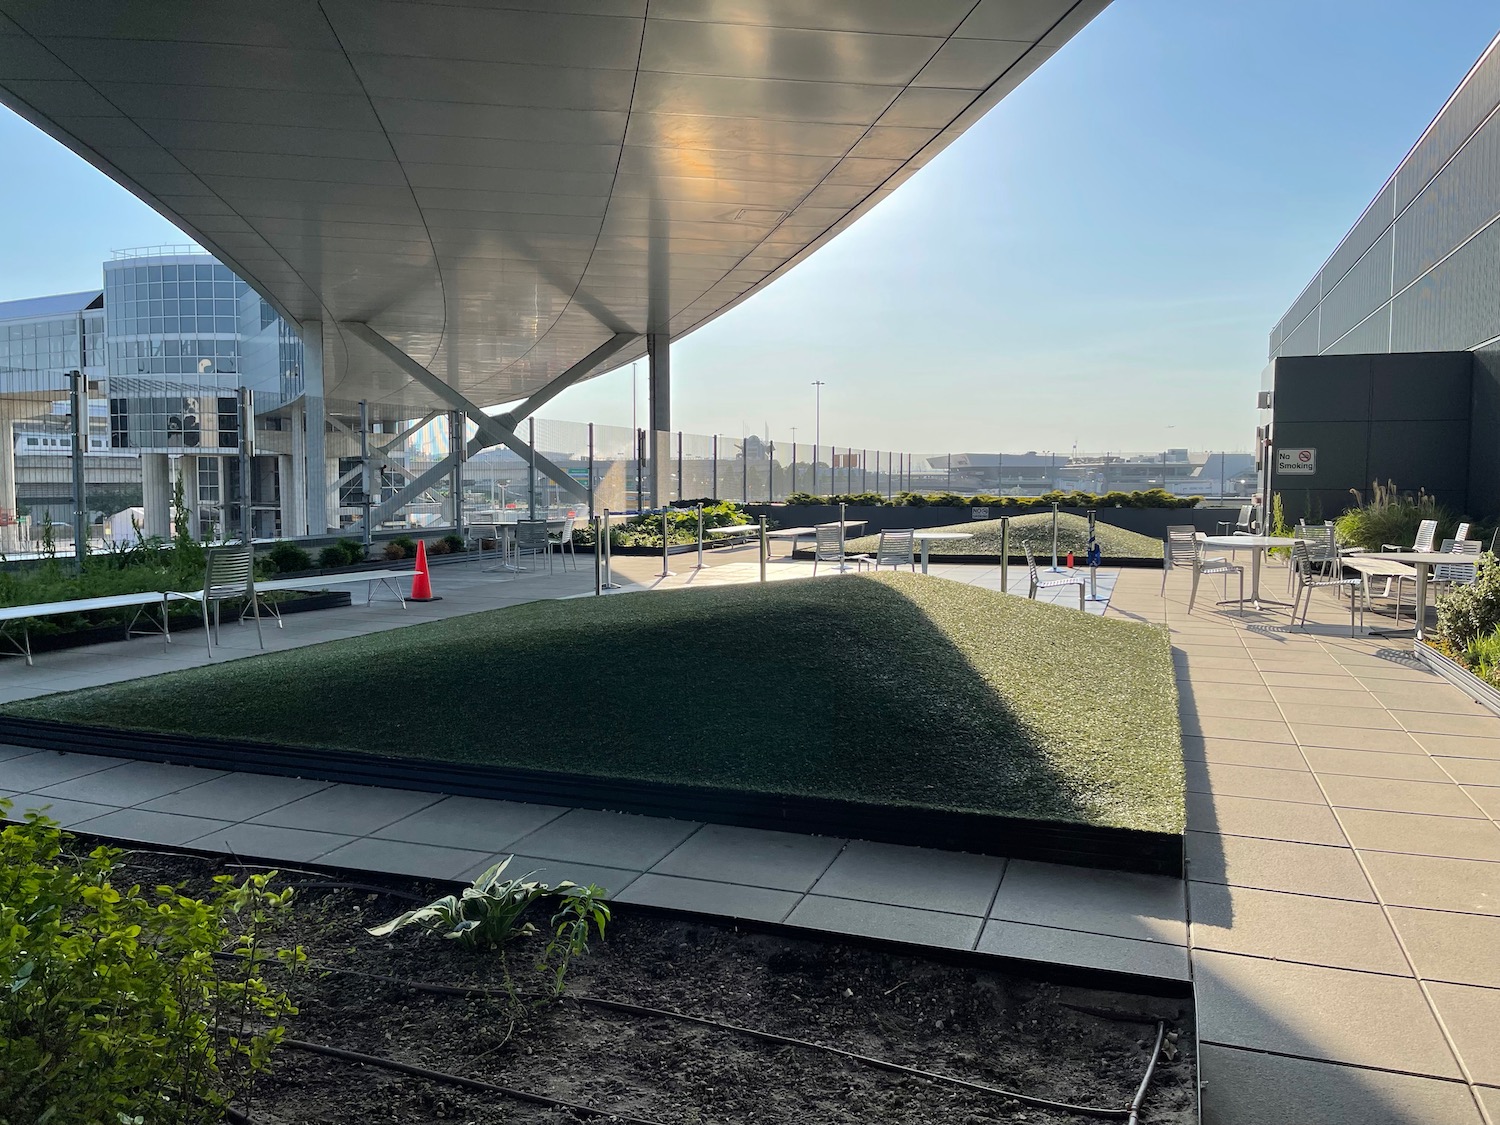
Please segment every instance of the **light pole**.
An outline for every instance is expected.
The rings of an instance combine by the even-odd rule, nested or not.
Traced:
[[[813,484],[812,493],[817,494],[818,477],[817,472],[817,461],[818,453],[821,447],[820,437],[821,387],[826,384],[821,380],[815,380],[812,384],[815,388],[815,438],[813,462],[812,468],[813,472]]]

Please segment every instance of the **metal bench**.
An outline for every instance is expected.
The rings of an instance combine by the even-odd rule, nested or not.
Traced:
[[[352,585],[362,582],[367,584],[367,605],[372,603],[375,587],[379,585],[391,593],[402,606],[406,608],[406,597],[397,583],[403,579],[409,581],[415,577],[415,570],[382,569],[341,574],[310,576],[268,580],[254,584],[258,593],[271,593],[281,591],[320,590],[337,586]],[[273,612],[280,625],[280,616],[272,604]]]
[[[0,637],[16,650],[0,650],[0,655],[24,657],[28,665],[34,665],[29,642],[28,620],[48,616],[61,616],[100,610],[136,607],[136,612],[126,630],[127,637],[138,635],[162,635],[165,644],[170,643],[167,609],[169,594],[161,592],[142,592],[0,608]],[[159,614],[160,629],[137,629],[137,621],[154,608]],[[23,634],[19,642],[9,630],[18,622]]]

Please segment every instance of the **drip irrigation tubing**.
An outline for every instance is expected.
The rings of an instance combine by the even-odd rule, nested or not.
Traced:
[[[995,1097],[1011,1099],[1033,1107],[1104,1119],[1127,1119],[1127,1125],[1136,1125],[1166,1032],[1165,1021],[1157,1021],[1157,1039],[1147,1069],[1129,1108],[1086,1106],[1056,1101],[912,1067],[837,1047],[685,1013],[581,994],[571,994],[568,998],[581,1005],[654,1018],[668,1018],[740,1034],[763,1041],[824,1052],[862,1064],[908,1077],[951,1085]],[[508,990],[478,986],[456,986],[431,983],[343,968],[309,964],[303,968],[358,977],[434,994],[467,998],[513,998]]]

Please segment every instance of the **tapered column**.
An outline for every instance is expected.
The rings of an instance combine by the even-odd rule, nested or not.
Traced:
[[[304,349],[304,389],[301,412],[303,455],[305,527],[298,534],[324,535],[329,529],[329,497],[331,486],[325,439],[325,404],[323,394],[328,353],[323,322],[308,321],[303,324],[302,340]]]
[[[670,497],[671,451],[670,366],[669,337],[665,334],[650,334],[647,339],[649,368],[648,506],[654,508],[665,505]]]

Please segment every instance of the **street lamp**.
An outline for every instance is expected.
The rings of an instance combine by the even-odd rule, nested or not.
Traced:
[[[817,472],[817,462],[818,452],[821,447],[820,437],[821,387],[826,384],[821,380],[815,380],[812,384],[815,388],[815,438],[813,464],[813,493],[816,494],[818,481]]]

